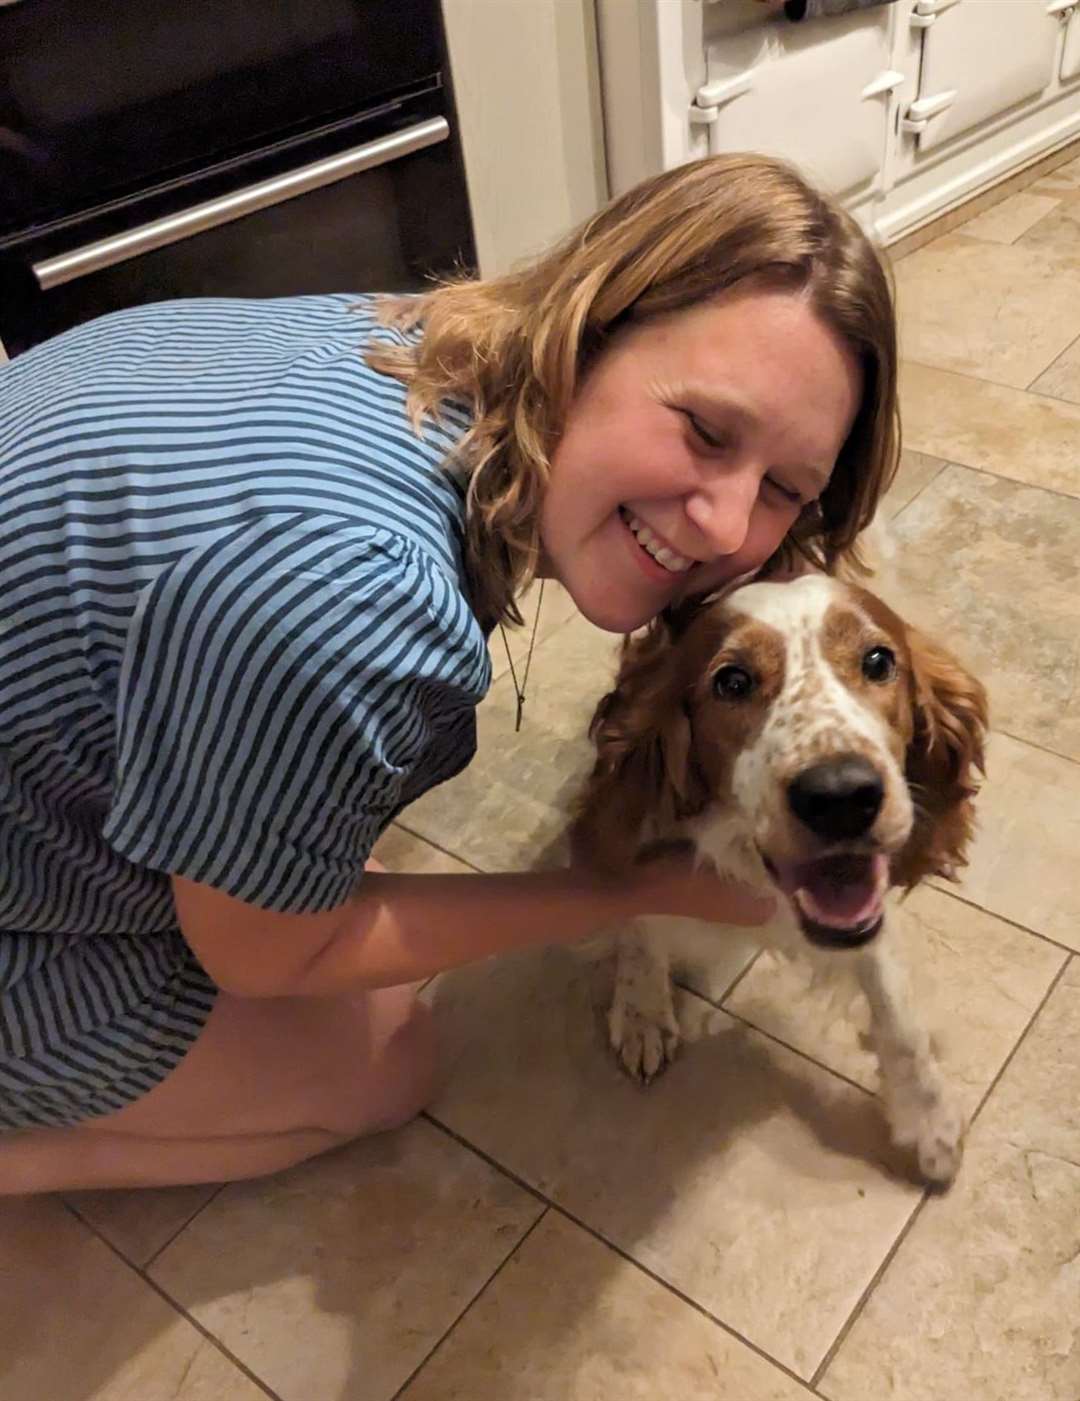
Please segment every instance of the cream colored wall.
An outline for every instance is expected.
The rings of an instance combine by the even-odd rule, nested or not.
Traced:
[[[595,21],[593,0],[442,0],[481,271],[485,276],[500,272],[551,242],[600,207],[607,195]]]

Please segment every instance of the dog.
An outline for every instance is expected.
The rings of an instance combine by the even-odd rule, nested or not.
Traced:
[[[922,1177],[941,1186],[952,1180],[960,1161],[966,1120],[950,1094],[909,990],[903,960],[889,934],[886,895],[910,890],[932,874],[952,879],[965,860],[988,723],[986,690],[957,661],[856,582],[810,573],[786,582],[758,582],[671,612],[625,641],[615,688],[600,701],[590,726],[597,757],[580,799],[570,839],[579,859],[611,871],[625,868],[670,844],[689,845],[698,861],[777,898],[777,914],[767,926],[750,932],[761,945],[812,960],[818,973],[854,972],[871,1008],[871,1043],[879,1062],[885,1110],[894,1144],[915,1152]],[[670,982],[672,964],[707,964],[721,932],[710,925],[647,916],[615,933],[616,976],[608,1022],[611,1044],[629,1073],[647,1082],[670,1061],[680,1041]]]

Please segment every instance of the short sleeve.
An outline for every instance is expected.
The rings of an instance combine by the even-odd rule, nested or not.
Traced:
[[[336,907],[353,891],[375,839],[407,800],[463,767],[475,750],[475,708],[491,678],[483,636],[456,582],[415,545],[390,533],[313,514],[258,520],[170,564],[143,592],[129,628],[119,685],[117,776],[104,836],[118,853],[135,864],[200,881],[262,908],[302,912]]]

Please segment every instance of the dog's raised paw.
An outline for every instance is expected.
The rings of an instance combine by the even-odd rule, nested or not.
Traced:
[[[953,1181],[961,1164],[966,1126],[965,1116],[957,1105],[948,1097],[942,1097],[925,1115],[920,1123],[915,1144],[920,1172],[924,1179],[935,1186],[944,1187]]]
[[[954,1180],[962,1161],[966,1122],[965,1114],[948,1093],[938,1093],[925,1099],[917,1112],[908,1105],[908,1113],[891,1115],[892,1137],[897,1146],[915,1151],[920,1176],[926,1183],[940,1188],[947,1187]]]
[[[635,1006],[617,1002],[611,1008],[608,1017],[610,1043],[625,1071],[634,1079],[647,1084],[668,1065],[674,1057],[680,1041],[679,1029],[674,1017],[660,1019],[645,1013]]]

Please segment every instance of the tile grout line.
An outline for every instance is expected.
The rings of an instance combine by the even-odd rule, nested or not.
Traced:
[[[1061,966],[1051,981],[1045,993],[1018,1037],[1012,1049],[1008,1054],[973,1112],[970,1123],[974,1124],[1015,1058],[1052,995],[1062,981],[1075,955],[1071,955],[1063,961]]]
[[[283,1401],[278,1393],[274,1391],[202,1324],[171,1296],[140,1267],[135,1265],[106,1237],[80,1214],[60,1195],[62,1206],[78,1220],[112,1253],[166,1304],[177,1316],[182,1318],[264,1394],[271,1401]]]
[[[924,1208],[932,1193],[927,1188],[903,1225],[830,1346],[812,1376],[810,1386],[821,1396],[820,1385],[840,1349],[863,1312],[871,1297]]]
[[[991,733],[1001,734],[1018,743],[1032,748],[1051,757],[1058,758],[1075,767],[1080,767],[1080,760],[1072,756],[1050,748],[1034,740],[1026,739],[1007,730],[1001,729],[993,729]],[[1074,500],[1079,499],[1070,497],[1066,499]]]
[[[977,465],[954,456],[943,457],[938,453],[919,448],[908,447],[908,451],[917,452],[926,457],[933,457],[943,462],[945,468],[955,467],[1033,491],[1042,492],[1062,500],[1075,503],[1080,500],[1080,496],[1060,489],[1005,474],[986,467]],[[890,520],[897,520],[910,503],[907,503]],[[1071,403],[1064,399],[1050,402]],[[933,478],[936,482],[941,474]]]
[[[828,1369],[869,1302],[871,1296],[931,1197],[943,1195],[928,1189],[918,1203],[858,1301],[812,1377],[811,1385],[816,1391]],[[1029,1035],[1035,1023],[1064,976],[1075,954],[1065,959],[1001,1066],[970,1117],[969,1128],[975,1123]]]
[[[211,1194],[173,1234],[143,1263],[142,1268],[148,1270],[158,1259],[161,1255],[179,1236],[217,1197],[225,1188],[227,1184],[223,1182],[219,1184]]]
[[[881,1099],[878,1094],[847,1075],[788,1042],[720,1002],[716,1002],[691,987],[672,979],[673,983],[685,992],[691,994],[756,1034],[761,1036],[828,1074],[842,1081],[852,1088],[873,1099]],[[724,996],[729,997],[735,985],[741,981],[743,975],[739,975],[731,989]],[[757,963],[758,954],[752,962]]]
[[[939,458],[936,454],[920,453],[921,456],[933,458],[941,464],[935,473],[916,491],[914,495],[885,520],[884,527],[888,533],[892,525],[934,485],[951,464],[948,459]],[[916,448],[909,451],[918,452]]]
[[[1069,400],[1061,400],[1059,396],[1042,394],[1042,391],[1034,390],[1032,387],[1042,375],[1047,373],[1066,355],[1074,348],[1080,345],[1080,333],[1058,354],[1053,361],[1035,376],[1024,392],[1032,393],[1045,397],[1058,399],[1062,402],[1073,402]],[[1044,218],[1051,217],[1048,213]]]
[[[551,1209],[571,1222],[640,1272],[755,1354],[771,1367],[781,1372],[807,1392],[813,1393],[812,1385],[786,1365],[766,1352],[762,1347],[743,1335],[684,1292],[623,1249],[562,1205],[552,1202]]]
[[[956,892],[932,883],[926,887],[969,908],[985,914],[1020,932],[1028,935],[1068,955],[1074,955],[1078,951],[1046,934],[998,912]]]
[[[1020,395],[1030,394],[1034,398],[1043,400],[1051,404],[1063,404],[1077,407],[1073,401],[1022,386],[988,378],[957,369],[928,363],[911,356],[900,354],[899,359],[900,363],[913,366],[940,375],[952,375],[976,384],[997,388]],[[1035,378],[1041,377],[1075,342],[1073,341],[1063,348],[1039,373]],[[914,451],[919,451],[929,456],[941,457],[940,453],[921,448],[913,448],[909,442],[907,446]]]
[[[694,1300],[639,1261],[571,1211],[529,1183],[485,1151],[427,1111],[422,1116],[460,1145],[478,1157],[545,1205],[544,1217],[550,1210],[570,1221],[654,1282],[692,1308],[737,1341],[751,1350],[771,1366],[782,1372],[801,1387],[812,1394],[809,1384],[789,1368]],[[400,1392],[390,1401],[400,1401]]]
[[[440,853],[461,864],[468,866],[475,874],[487,874],[482,868],[478,867],[472,862],[440,845],[424,835],[405,825],[396,818],[393,824],[413,838],[424,843]]]
[[[389,1401],[398,1401],[405,1396],[408,1389],[470,1311],[492,1284],[509,1262],[518,1252],[551,1210],[550,1204],[547,1204],[491,1274],[481,1285],[397,1390],[390,1396]]]

